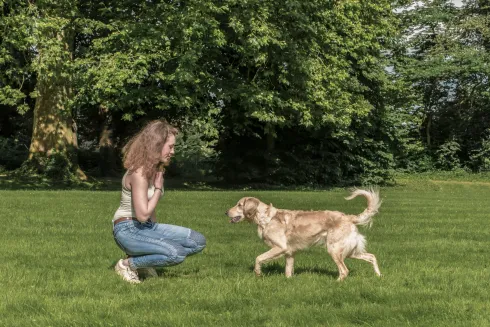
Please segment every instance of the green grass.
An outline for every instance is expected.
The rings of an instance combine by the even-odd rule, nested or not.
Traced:
[[[281,208],[308,209],[335,209],[354,214],[362,211],[365,205],[364,199],[344,201],[347,191],[336,189],[324,192],[248,191],[179,191],[168,189],[158,208],[159,221],[187,226],[201,232],[207,237],[208,246],[201,254],[188,258],[182,265],[161,269],[159,278],[146,280],[141,285],[131,285],[124,282],[113,272],[113,265],[123,255],[112,239],[111,218],[118,204],[120,194],[116,191],[33,191],[11,190],[0,191],[0,244],[1,248],[0,279],[0,326],[338,326],[490,326],[489,284],[490,186],[484,183],[409,181],[402,186],[381,189],[383,204],[371,230],[363,230],[368,240],[368,250],[377,256],[383,277],[378,279],[369,263],[347,259],[351,274],[343,283],[336,282],[337,268],[323,248],[314,248],[296,255],[295,277],[285,279],[283,259],[264,266],[265,277],[256,278],[252,271],[255,257],[268,248],[257,238],[255,226],[247,224],[230,225],[223,212],[244,195],[256,196]]]

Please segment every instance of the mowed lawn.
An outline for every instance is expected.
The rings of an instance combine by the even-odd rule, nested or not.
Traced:
[[[168,189],[156,212],[161,222],[187,226],[203,233],[207,237],[208,247],[200,254],[189,258],[178,266],[161,269],[159,278],[145,280],[141,285],[129,285],[114,273],[113,266],[123,254],[115,245],[111,231],[111,218],[119,202],[120,192],[84,191],[0,191],[0,243],[1,251],[0,274],[0,326],[358,326],[490,326],[490,185],[483,183],[417,182],[406,186],[380,189],[383,203],[371,229],[362,231],[368,238],[368,250],[377,256],[383,277],[378,279],[369,263],[346,259],[351,274],[344,282],[338,283],[336,266],[323,248],[314,248],[296,255],[295,276],[289,280],[284,277],[284,259],[264,265],[265,276],[257,279],[252,272],[255,257],[268,249],[257,236],[255,226],[247,223],[232,225],[224,214],[241,196],[255,196],[280,208],[340,210],[349,213],[359,213],[366,207],[364,198],[346,201],[348,190],[338,189],[320,192],[260,191],[179,191]]]

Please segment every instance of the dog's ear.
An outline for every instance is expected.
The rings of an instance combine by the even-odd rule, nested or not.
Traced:
[[[258,204],[259,206],[259,202],[257,199],[253,198],[247,198],[245,202],[244,203],[244,207],[243,212],[246,217],[252,217],[256,215]]]

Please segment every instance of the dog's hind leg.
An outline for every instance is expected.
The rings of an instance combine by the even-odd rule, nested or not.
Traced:
[[[292,277],[292,276],[294,272],[294,255],[290,254],[286,254],[286,267],[285,274],[287,278]]]
[[[362,253],[358,254],[354,254],[350,255],[350,258],[353,258],[363,260],[368,262],[372,264],[376,274],[380,277],[381,277],[381,274],[378,266],[376,257],[373,254],[369,253]]]
[[[327,249],[332,258],[338,267],[339,273],[338,281],[340,281],[344,280],[347,276],[349,272],[349,271],[344,262],[343,249],[337,246],[333,245],[329,245]]]
[[[287,249],[283,249],[279,247],[275,247],[270,250],[260,255],[256,258],[256,261],[254,271],[257,276],[261,276],[261,265],[269,261],[274,259],[279,258],[285,254]]]

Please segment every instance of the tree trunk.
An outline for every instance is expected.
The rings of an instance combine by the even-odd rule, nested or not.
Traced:
[[[38,75],[36,89],[38,93],[34,109],[33,128],[28,160],[35,163],[38,169],[43,171],[46,161],[41,160],[48,158],[55,153],[66,158],[71,165],[69,169],[81,179],[86,179],[85,175],[78,165],[78,146],[76,128],[68,102],[72,96],[71,87],[71,78],[66,68],[67,64],[65,60],[72,61],[72,51],[73,37],[70,33],[63,31],[53,32],[52,37],[57,39],[63,51],[63,58],[56,58],[61,60],[54,60],[49,58],[50,52],[39,45],[39,67],[44,68],[38,70]]]
[[[114,145],[113,134],[113,129],[112,118],[108,109],[101,105],[100,107],[99,113],[101,117],[101,125],[99,139],[99,171],[101,176],[117,176],[116,169],[116,154]]]
[[[427,117],[426,130],[426,140],[428,149],[432,148],[431,147],[431,131],[432,117],[432,113],[429,113]]]

